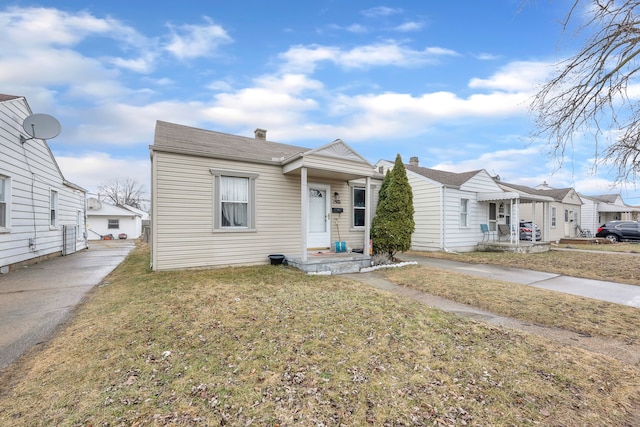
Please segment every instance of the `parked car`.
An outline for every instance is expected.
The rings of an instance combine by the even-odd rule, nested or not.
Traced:
[[[519,230],[520,228],[519,235],[520,240],[527,240],[532,241],[532,232],[534,225],[530,222],[524,221],[520,221]],[[536,241],[541,241],[541,231],[537,225],[535,225],[535,231]]]
[[[626,240],[640,240],[640,223],[636,221],[609,221],[601,225],[597,230],[596,237],[601,237],[615,243]]]

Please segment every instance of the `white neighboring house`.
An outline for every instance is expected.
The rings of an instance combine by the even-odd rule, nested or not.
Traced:
[[[498,226],[502,224],[511,224],[511,221],[517,222],[517,203],[520,197],[515,193],[503,191],[485,169],[461,173],[457,173],[421,167],[417,157],[410,157],[410,164],[405,164],[408,179],[413,191],[415,230],[412,236],[411,249],[422,251],[450,251],[467,252],[477,250],[478,244],[486,238],[482,231],[482,225],[486,225],[493,237],[497,240]],[[393,168],[394,162],[380,159],[375,166],[385,172]]]
[[[584,203],[582,207],[581,216],[581,224],[584,229],[589,230],[594,236],[600,225],[608,221],[615,220],[631,220],[638,221],[640,218],[640,208],[627,205],[619,194],[611,194],[590,196],[579,194]]]
[[[5,273],[11,270],[51,257],[70,254],[78,250],[87,248],[86,229],[85,189],[66,180],[63,175],[46,141],[30,137],[23,129],[23,120],[33,114],[24,97],[0,94],[0,272]]]
[[[130,206],[124,205],[116,206],[99,200],[95,198],[87,198],[87,220],[88,236],[89,240],[101,240],[105,236],[111,235],[113,238],[118,239],[120,235],[125,234],[127,239],[137,239],[142,234],[142,220],[148,220],[148,214],[145,212]]]

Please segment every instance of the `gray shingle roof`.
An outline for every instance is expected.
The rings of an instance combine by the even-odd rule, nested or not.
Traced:
[[[478,170],[461,173],[457,173],[433,169],[417,166],[413,166],[409,164],[405,164],[406,170],[411,171],[445,185],[452,186],[460,186],[479,173],[482,170]]]
[[[157,120],[153,149],[165,150],[204,156],[234,159],[258,162],[272,162],[276,159],[286,158],[310,150],[306,148],[224,133],[201,129]]]
[[[20,98],[22,98],[21,96],[17,96],[4,94],[0,94],[0,102],[2,102]]]
[[[499,184],[528,194],[535,195],[545,196],[553,198],[555,200],[559,201],[563,200],[572,189],[573,188],[549,189],[536,189],[531,187],[520,185],[513,184],[502,182],[498,182]]]

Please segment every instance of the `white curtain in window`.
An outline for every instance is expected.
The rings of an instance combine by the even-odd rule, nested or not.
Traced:
[[[248,201],[249,195],[248,178],[230,177],[221,176],[220,183],[222,219],[222,227],[248,227]]]

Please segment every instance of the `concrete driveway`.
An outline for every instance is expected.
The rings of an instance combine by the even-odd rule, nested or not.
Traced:
[[[33,346],[44,342],[52,336],[56,328],[70,318],[73,309],[93,286],[97,285],[114,269],[118,266],[135,246],[134,240],[113,240],[111,241],[91,241],[87,250],[80,251],[68,256],[55,258],[0,276],[0,369],[4,369],[15,361],[26,351]]]

